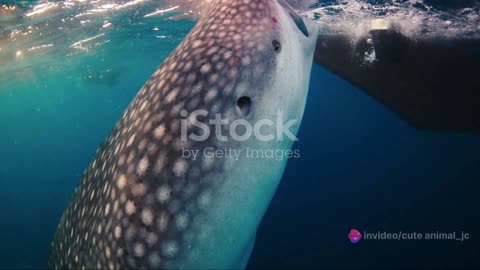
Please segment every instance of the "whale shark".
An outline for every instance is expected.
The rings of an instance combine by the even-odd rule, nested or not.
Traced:
[[[270,153],[284,153],[289,157],[296,155],[290,152],[300,126],[305,107],[312,62],[319,64],[354,84],[367,94],[383,103],[416,128],[433,130],[480,131],[479,82],[476,78],[475,67],[479,61],[478,40],[410,38],[387,21],[375,20],[364,36],[356,37],[340,34],[319,34],[317,27],[312,21],[302,17],[284,0],[213,0],[197,24],[183,41],[158,68],[140,90],[110,134],[94,155],[61,219],[53,240],[48,265],[54,269],[73,268],[80,269],[151,268],[240,269],[246,266],[255,241],[256,230],[281,179],[288,158],[280,158]]]
[[[97,151],[74,192],[72,199],[61,218],[52,243],[48,266],[55,269],[180,268],[245,268],[253,246],[257,228],[280,181],[288,158],[269,158],[267,151],[285,153],[292,150],[305,108],[310,74],[318,33],[314,23],[298,15],[285,0],[214,0],[206,13],[182,42],[158,68],[140,90],[106,139]],[[246,154],[229,157],[214,155],[224,148]],[[198,153],[194,158],[189,157],[191,153]]]

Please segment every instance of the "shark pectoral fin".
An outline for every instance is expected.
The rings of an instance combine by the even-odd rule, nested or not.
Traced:
[[[367,36],[353,42],[351,37],[344,35],[320,35],[317,44],[315,55],[315,62],[327,68],[357,86],[369,95],[375,98],[391,109],[416,128],[446,131],[480,131],[480,81],[478,67],[480,63],[479,40],[459,40],[409,39],[397,31],[387,28],[383,29],[371,30]]]

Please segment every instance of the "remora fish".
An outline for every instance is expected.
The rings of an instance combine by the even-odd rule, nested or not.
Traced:
[[[49,266],[55,268],[243,268],[248,260],[255,238],[256,229],[272,197],[284,171],[286,159],[264,158],[248,158],[245,153],[238,158],[215,158],[202,153],[206,149],[220,149],[255,150],[254,155],[260,155],[263,151],[291,149],[292,141],[291,136],[297,133],[304,110],[317,35],[315,24],[298,16],[284,0],[215,0],[207,13],[178,47],[164,62],[141,89],[109,136],[98,150],[75,192],[71,202],[62,217],[52,245]],[[262,136],[251,136],[245,140],[233,137],[224,126],[203,140],[182,139],[183,128],[198,136],[206,131],[205,124],[218,113],[232,122],[240,119],[245,134],[247,124],[263,123],[257,131]],[[278,121],[297,120],[285,133],[278,132]],[[184,157],[187,150],[199,150],[200,155],[196,159]],[[208,114],[192,118],[194,111],[205,110]],[[223,132],[226,140],[213,136]],[[275,139],[269,139],[268,134],[275,135]]]

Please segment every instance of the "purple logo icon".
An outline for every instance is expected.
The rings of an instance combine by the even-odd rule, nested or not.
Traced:
[[[362,237],[362,234],[356,229],[351,229],[349,235],[348,233],[348,237],[352,243],[356,243],[360,241]]]

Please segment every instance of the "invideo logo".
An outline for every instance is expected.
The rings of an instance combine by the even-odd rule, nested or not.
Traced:
[[[362,234],[356,229],[351,229],[349,235],[348,233],[348,237],[353,244],[354,242],[354,244],[358,242],[362,239]]]

